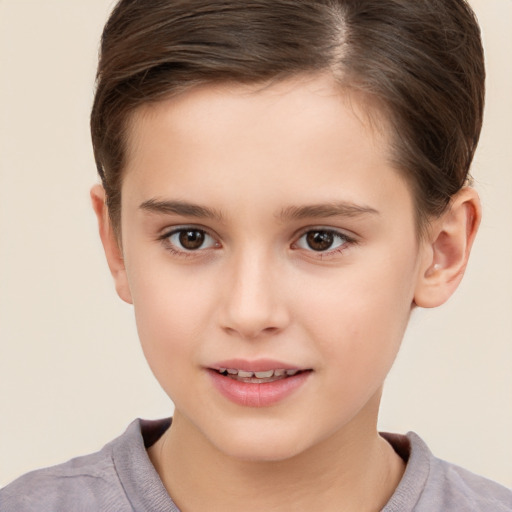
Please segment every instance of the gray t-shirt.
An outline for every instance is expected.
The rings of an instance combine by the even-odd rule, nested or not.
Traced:
[[[146,448],[154,443],[170,425],[170,419],[154,421],[135,420],[128,428],[124,434],[108,444],[99,452],[73,459],[63,464],[29,473],[21,477],[0,491],[0,512],[180,512],[166,491],[146,452]],[[512,490],[434,457],[424,442],[414,432],[404,436],[393,434],[382,434],[407,463],[405,474],[395,492],[382,512],[470,512],[512,512]]]

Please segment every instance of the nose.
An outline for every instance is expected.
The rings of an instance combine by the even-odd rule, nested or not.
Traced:
[[[270,257],[254,253],[241,255],[230,262],[224,282],[226,284],[223,302],[221,306],[221,326],[228,333],[246,339],[255,339],[259,337],[280,332],[285,328],[289,321],[289,314],[282,285],[282,274]]]

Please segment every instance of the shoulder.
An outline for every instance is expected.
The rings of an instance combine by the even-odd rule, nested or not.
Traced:
[[[443,507],[452,506],[453,510],[466,511],[475,511],[512,512],[512,490],[484,477],[475,474],[465,469],[432,456],[429,482],[429,486],[426,490],[425,497],[427,502],[435,499]]]
[[[102,506],[102,502],[108,501],[116,495],[123,494],[115,474],[112,461],[107,451],[77,458],[53,467],[37,470],[22,476],[0,491],[0,512],[57,512],[67,510],[83,511],[90,510],[109,510]],[[115,500],[118,505],[120,500]]]
[[[116,471],[113,454],[116,445],[123,441],[127,432],[95,453],[75,458],[65,463],[27,473],[0,490],[0,512],[52,512],[71,511],[82,512],[94,510],[123,512],[133,510],[127,501]]]
[[[411,511],[418,512],[512,512],[512,491],[495,482],[475,474],[456,465],[449,463],[434,456],[421,438],[414,433],[410,432],[405,436],[390,434],[382,434],[394,448],[407,462],[406,470],[402,479],[391,500],[385,508],[385,512]]]

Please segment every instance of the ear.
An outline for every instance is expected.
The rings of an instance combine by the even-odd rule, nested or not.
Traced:
[[[100,237],[102,242],[109,267],[115,283],[116,290],[120,298],[126,302],[131,304],[133,303],[130,290],[121,246],[119,241],[113,228],[106,203],[106,196],[104,188],[99,184],[92,187],[90,192],[93,208],[96,214],[98,223]]]
[[[447,301],[457,288],[464,274],[468,261],[470,252],[481,218],[481,207],[478,193],[472,187],[464,187],[453,198],[447,211],[431,223],[427,240],[423,242],[424,246],[422,266],[416,288],[414,301],[417,306],[428,308],[436,307]]]

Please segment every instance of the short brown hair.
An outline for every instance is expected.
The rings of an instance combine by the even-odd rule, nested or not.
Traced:
[[[377,100],[394,132],[391,159],[412,185],[420,226],[427,217],[442,214],[452,197],[466,182],[482,125],[485,73],[479,27],[473,12],[465,0],[119,0],[103,31],[95,97],[91,118],[92,139],[97,168],[107,195],[107,202],[114,227],[119,225],[122,181],[128,117],[142,104],[158,101],[199,84],[221,82],[255,83],[326,71],[332,72],[342,86],[363,91]]]

